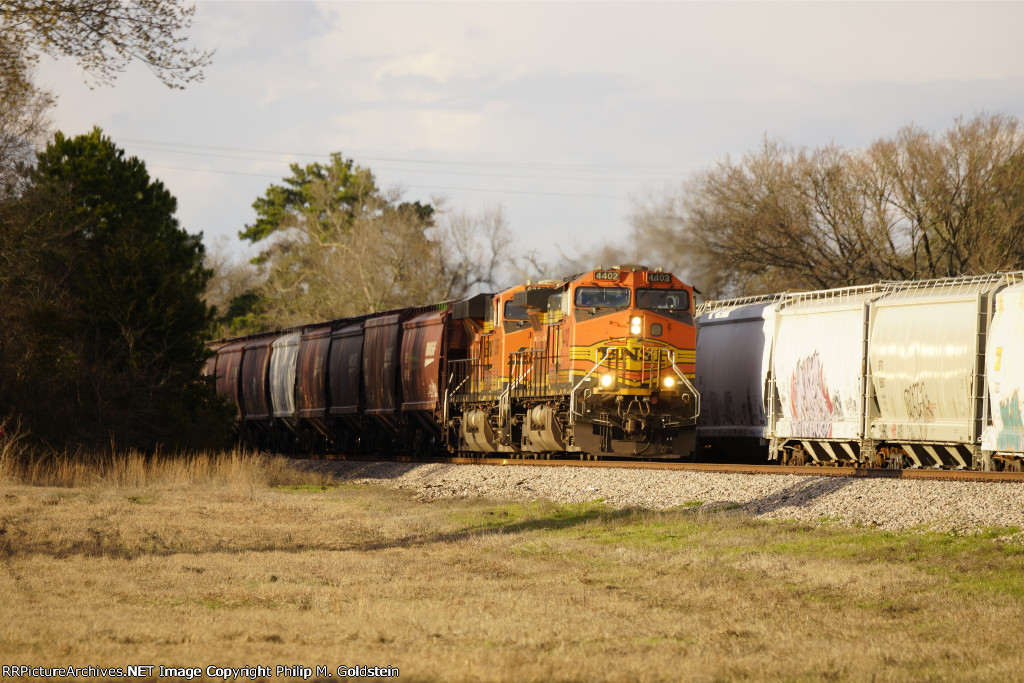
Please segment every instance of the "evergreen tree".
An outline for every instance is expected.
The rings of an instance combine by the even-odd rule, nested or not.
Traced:
[[[202,341],[211,321],[211,311],[201,298],[211,273],[203,267],[204,250],[199,237],[183,231],[175,218],[176,200],[159,181],[151,180],[141,160],[127,157],[97,128],[89,134],[69,139],[58,132],[29,173],[27,189],[19,201],[6,204],[0,228],[0,292],[9,305],[2,315],[9,323],[0,334],[3,381],[0,385],[0,405],[6,414],[21,415],[32,432],[54,443],[101,444],[141,447],[200,445],[208,435],[226,434],[226,412],[210,383],[199,376],[207,352]]]

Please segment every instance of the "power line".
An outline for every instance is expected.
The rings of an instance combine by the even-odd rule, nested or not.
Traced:
[[[545,162],[456,161],[444,159],[422,159],[394,157],[359,156],[361,160],[367,161],[449,166],[482,167],[544,170],[548,169],[573,170],[597,173],[620,172],[624,169],[647,171],[652,174],[681,174],[690,171],[694,167],[685,165],[625,164],[584,164]],[[330,154],[304,152],[258,149],[181,143],[125,138],[119,142],[149,147],[156,151],[198,150],[208,152],[228,152],[252,155],[267,155],[275,157],[305,157],[317,159],[328,159]]]
[[[458,192],[483,192],[503,194],[535,195],[544,196],[560,196],[620,200],[629,199],[625,196],[609,194],[567,193],[561,192],[513,190],[505,188],[485,188],[451,187],[420,185],[413,185],[401,184],[402,188]],[[212,169],[179,167],[160,164],[146,164],[150,168],[162,168],[160,169],[231,175],[238,175],[276,179],[280,179],[279,175]]]
[[[527,175],[504,173],[492,173],[472,172],[473,177],[508,178],[512,179],[599,182],[624,182],[631,179],[644,179],[643,176],[606,177],[602,178],[574,176]],[[262,161],[267,160],[245,156],[184,150],[166,149],[158,147],[150,147],[146,145],[135,145],[136,149],[194,156],[201,156],[205,158],[219,158],[252,161]],[[400,168],[384,166],[375,166],[372,170],[376,172],[384,171],[417,174],[453,176],[464,176],[469,175],[470,171],[450,171]]]

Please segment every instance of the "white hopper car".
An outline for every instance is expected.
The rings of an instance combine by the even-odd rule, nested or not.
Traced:
[[[785,464],[815,463],[870,466],[1021,470],[1024,459],[1024,425],[1021,418],[1024,394],[1024,272],[915,282],[883,282],[876,285],[705,303],[698,311],[697,384],[707,407],[697,428],[702,444],[735,454],[756,452],[763,458]]]

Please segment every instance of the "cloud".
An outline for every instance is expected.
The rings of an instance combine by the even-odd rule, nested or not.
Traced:
[[[441,188],[460,209],[502,200],[514,228],[532,245],[556,239],[566,246],[583,230],[594,240],[624,233],[629,206],[625,197],[653,184],[681,182],[688,174],[729,154],[736,156],[756,147],[765,134],[799,145],[864,145],[913,121],[934,130],[982,110],[1024,114],[1024,44],[1015,36],[1024,21],[1024,3],[588,2],[554,3],[199,2],[192,34],[196,46],[218,48],[206,80],[177,93],[166,90],[142,67],[133,67],[114,87],[88,91],[72,62],[47,63],[40,72],[61,96],[55,119],[69,133],[81,133],[97,123],[116,139],[171,142],[204,147],[171,151],[127,144],[130,151],[167,170],[168,186],[179,196],[183,225],[231,235],[252,219],[251,202],[274,180],[288,174],[288,162],[309,163],[316,159],[296,154],[342,151],[374,169],[384,183],[408,186],[411,198],[427,199]],[[215,156],[219,147],[290,152],[243,159]]]

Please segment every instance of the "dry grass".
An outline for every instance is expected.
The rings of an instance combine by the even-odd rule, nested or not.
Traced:
[[[90,487],[109,487],[123,489],[162,486],[190,486],[205,485],[250,488],[295,484],[322,483],[326,480],[320,475],[300,473],[286,459],[244,450],[212,453],[194,453],[179,455],[145,454],[133,451],[124,453],[35,452],[27,445],[23,434],[16,429],[5,433],[0,423],[0,484],[20,483],[35,486],[71,488]]]
[[[1021,546],[998,541],[999,533],[969,538],[763,523],[732,512],[706,512],[699,506],[665,512],[615,511],[600,505],[509,504],[483,500],[419,501],[406,491],[329,485],[278,462],[246,453],[173,462],[132,459],[123,465],[100,459],[93,471],[64,461],[16,471],[6,462],[0,493],[0,648],[5,663],[98,665],[157,664],[180,666],[280,664],[396,666],[403,680],[935,680],[940,679],[1015,680],[1024,662],[1018,640],[1024,629],[1024,557]]]

